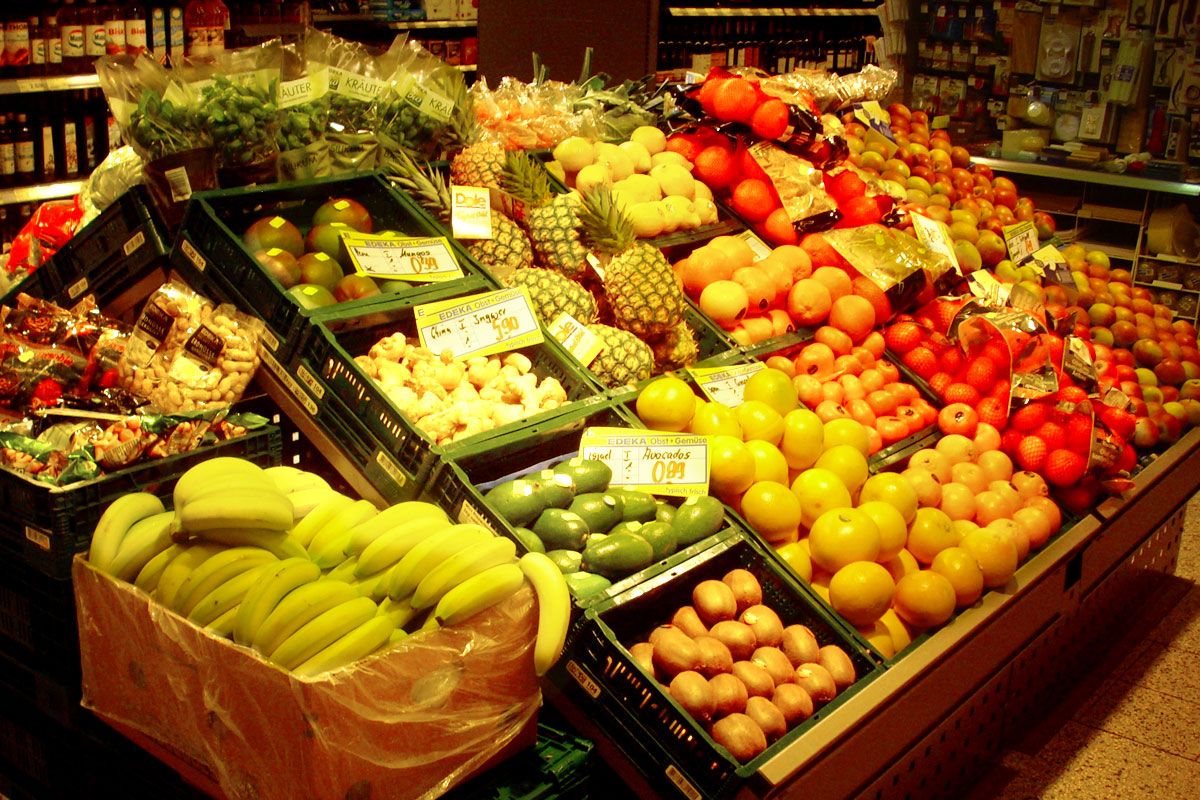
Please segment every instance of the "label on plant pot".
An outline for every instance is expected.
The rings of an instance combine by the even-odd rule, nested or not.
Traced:
[[[611,486],[665,496],[702,496],[708,494],[709,478],[708,437],[694,434],[638,431],[634,429],[598,427],[585,429],[581,439],[579,454],[582,458],[598,459],[608,465],[612,472]]]
[[[917,213],[910,213],[910,218],[913,222],[915,232],[919,241],[930,250],[948,259],[958,273],[963,274],[954,249],[953,239],[946,224],[929,218]]]
[[[492,227],[490,190],[486,188],[468,186],[450,185],[452,203],[452,232],[454,237],[460,239],[493,239],[494,235]]]
[[[544,337],[527,292],[523,286],[415,306],[414,315],[419,340],[422,346],[438,354],[449,351],[455,359],[496,354],[542,343]]]
[[[589,366],[603,350],[604,346],[599,337],[578,320],[566,312],[562,312],[551,322],[548,328],[552,336],[585,367]]]
[[[1003,228],[1003,235],[1010,258],[1013,262],[1019,265],[1034,255],[1038,248],[1039,242],[1036,229],[1031,221],[1023,221]]]
[[[687,369],[709,400],[734,408],[742,403],[745,384],[752,376],[767,366],[761,362],[723,367],[688,367]]]
[[[446,237],[430,237],[418,238],[348,232],[343,232],[341,237],[357,273],[374,278],[395,279],[417,282],[432,282],[452,280],[463,277],[463,273]]]

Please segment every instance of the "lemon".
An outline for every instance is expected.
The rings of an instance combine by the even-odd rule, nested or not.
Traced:
[[[865,456],[869,456],[869,440],[867,432],[863,425],[853,418],[843,417],[828,421],[824,425],[824,449],[829,449],[835,446],[845,444],[853,446]]]
[[[636,403],[636,411],[640,420],[650,429],[677,432],[686,430],[696,412],[697,398],[689,385],[678,378],[669,375],[659,377],[644,387],[638,396]]]
[[[776,368],[766,367],[749,378],[744,386],[743,401],[763,401],[782,416],[796,408],[799,404],[791,378],[784,372]]]
[[[852,445],[841,444],[827,449],[818,457],[815,466],[819,468],[828,469],[839,477],[852,496],[856,494],[868,478],[868,467],[867,458]]]
[[[802,471],[791,484],[791,490],[800,500],[803,511],[801,524],[810,528],[820,516],[831,509],[852,508],[853,504],[850,493],[838,476],[829,470],[813,467]]]
[[[746,490],[741,499],[741,513],[757,533],[770,542],[788,537],[799,528],[801,517],[800,501],[784,483],[768,480],[762,480],[754,483]]]
[[[788,486],[788,464],[784,455],[777,446],[761,440],[753,439],[745,442],[755,461],[755,481],[774,481]]]
[[[721,434],[710,437],[709,444],[710,476],[710,491],[721,497],[739,495],[747,490],[754,481],[755,461],[750,451],[742,441],[732,436]]]
[[[811,580],[813,569],[806,539],[776,547],[776,551],[785,563],[798,577],[807,582]]]
[[[745,400],[735,411],[745,440],[756,439],[766,441],[774,445],[778,445],[782,439],[784,430],[783,416],[774,408],[760,400]]]
[[[690,432],[702,435],[726,434],[742,440],[741,427],[733,410],[724,404],[713,402],[699,402],[689,427]]]
[[[829,584],[830,603],[836,611],[852,624],[859,627],[873,626],[890,607],[895,583],[886,568],[873,561],[857,561],[846,565],[833,574]]]

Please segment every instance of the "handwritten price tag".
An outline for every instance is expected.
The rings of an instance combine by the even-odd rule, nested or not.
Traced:
[[[396,279],[417,282],[434,282],[451,280],[463,277],[463,273],[446,237],[411,238],[382,234],[365,234],[354,232],[343,232],[341,236],[356,272],[373,278]]]
[[[414,311],[418,337],[422,346],[438,354],[448,351],[457,359],[507,352],[543,342],[544,337],[526,290],[520,287],[415,306]]]
[[[745,384],[752,376],[766,367],[764,363],[758,362],[727,367],[687,368],[709,400],[734,408],[742,404]]]
[[[910,213],[910,217],[914,224],[914,229],[920,242],[930,250],[945,257],[961,276],[962,272],[953,244],[953,240],[950,235],[948,226],[944,223],[937,221],[916,213]]]
[[[701,435],[647,432],[621,428],[587,428],[581,437],[580,457],[601,460],[613,471],[610,485],[657,495],[686,497],[708,495],[709,477],[708,438]]]
[[[566,312],[561,312],[551,323],[548,328],[552,336],[586,368],[603,351],[603,344],[599,337],[578,320]]]
[[[1024,221],[1003,228],[1003,235],[1011,260],[1019,265],[1034,255],[1038,248],[1039,242],[1036,229],[1032,222]]]
[[[451,185],[452,211],[452,231],[455,238],[476,240],[495,238],[492,227],[490,191],[485,188],[466,186]]]

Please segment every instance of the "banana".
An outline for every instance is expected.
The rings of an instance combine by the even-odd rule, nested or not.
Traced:
[[[320,576],[320,569],[305,556],[283,560],[271,566],[263,576],[262,581],[249,591],[243,599],[233,629],[233,639],[240,644],[250,646],[260,626],[286,595],[299,587],[317,580]]]
[[[412,593],[423,578],[436,566],[460,551],[486,543],[496,536],[492,532],[481,526],[472,524],[462,524],[449,527],[426,538],[413,547],[389,575],[387,594],[394,599],[400,599]]]
[[[208,594],[231,578],[265,562],[278,560],[271,552],[256,547],[233,547],[225,548],[196,567],[180,586],[173,599],[173,609],[182,616],[188,616],[198,602]]]
[[[434,517],[424,517],[400,523],[377,537],[358,552],[357,566],[355,574],[359,577],[364,577],[382,572],[398,562],[418,543],[438,531],[447,529],[451,526],[450,522]]]
[[[195,539],[221,544],[231,547],[245,546],[256,547],[269,551],[280,559],[299,557],[307,559],[307,551],[286,531],[249,528],[224,528],[201,531],[195,535]]]
[[[568,587],[561,571],[555,563],[543,553],[528,552],[519,559],[518,565],[534,589],[538,604],[538,623],[534,654],[536,674],[541,677],[557,662],[562,652],[570,625],[572,609],[572,603]]]
[[[249,473],[235,472],[214,478],[206,483],[191,490],[185,500],[176,503],[174,507],[177,513],[181,511],[189,505],[201,499],[217,495],[253,490],[270,491],[278,491],[273,482],[262,473]]]
[[[335,606],[314,617],[295,631],[270,652],[268,659],[285,669],[291,670],[364,623],[375,618],[376,604],[368,598],[359,596]]]
[[[173,504],[176,509],[189,502],[193,494],[202,490],[211,481],[235,474],[242,475],[261,476],[262,468],[244,458],[221,456],[208,459],[190,468],[178,479],[173,491]]]
[[[346,581],[352,585],[362,596],[372,598],[373,601],[378,602],[375,597],[379,584],[383,581],[384,575],[377,575],[364,578],[356,578]]]
[[[448,522],[448,516],[440,507],[423,501],[404,501],[385,509],[377,515],[356,527],[349,546],[350,552],[361,554],[368,545],[384,534],[402,524],[420,519],[435,518]]]
[[[315,473],[288,465],[264,468],[263,472],[280,491],[285,494],[290,494],[305,490],[317,488],[330,489],[325,479]]]
[[[264,655],[269,655],[287,638],[308,622],[328,610],[347,601],[361,597],[354,588],[343,582],[321,579],[301,586],[286,595],[263,621],[256,632],[252,642],[253,647]]]
[[[298,665],[292,671],[295,676],[303,678],[312,677],[341,668],[368,656],[388,644],[392,632],[394,628],[386,618],[375,616],[361,624]]]
[[[412,606],[408,598],[398,601],[385,597],[379,604],[377,614],[388,616],[395,628],[401,629],[417,615],[417,611]]]
[[[514,561],[516,552],[515,542],[505,537],[493,536],[490,540],[477,547],[469,547],[444,560],[431,569],[421,580],[412,594],[412,606],[417,609],[423,609],[435,605],[449,590],[489,568]]]
[[[231,634],[234,619],[238,608],[234,607],[210,622],[205,627],[207,630],[218,636],[228,638]]]
[[[188,614],[188,619],[198,626],[205,627],[231,610],[235,611],[249,590],[257,584],[276,562],[272,561],[268,562],[264,561],[230,578],[199,599]],[[232,630],[233,617],[230,621],[230,630]]]
[[[292,507],[286,496],[272,489],[247,489],[203,496],[186,504],[178,512],[180,528],[186,533],[193,534],[208,530],[234,528],[250,528],[286,531],[292,528],[293,520]]]
[[[136,492],[121,496],[112,502],[101,515],[93,532],[87,559],[97,568],[109,572],[123,540],[134,524],[150,516],[162,513],[165,509],[161,500],[152,493]]]
[[[355,502],[352,498],[337,492],[319,504],[299,522],[291,530],[292,535],[300,545],[307,548],[316,532],[332,519],[335,515]]]
[[[109,566],[109,572],[116,577],[131,583],[144,566],[155,556],[171,546],[170,525],[174,512],[164,511],[145,518],[134,524],[122,540],[117,552]]]
[[[341,580],[352,584],[355,579],[355,573],[357,565],[357,557],[352,556],[341,563],[329,570],[325,575],[328,579],[337,580]]]
[[[169,547],[150,559],[139,572],[134,581],[136,587],[148,593],[154,593],[163,572],[174,558],[186,550],[186,546],[172,543]]]
[[[414,633],[436,630],[443,627],[434,613],[430,613],[424,620],[422,624]]]
[[[406,631],[401,628],[397,627],[391,633],[389,637],[388,646],[393,646],[407,639],[409,635]]]
[[[379,513],[375,506],[368,500],[357,500],[348,508],[336,515],[317,532],[307,546],[308,555],[323,569],[332,568],[346,559],[346,547],[354,527],[375,516]]]
[[[285,493],[293,507],[294,519],[297,523],[310,513],[322,502],[335,493],[333,489],[327,486],[323,487],[314,487]]]
[[[442,627],[452,626],[506,599],[519,589],[524,581],[524,574],[517,564],[509,563],[496,566],[474,576],[447,592],[438,603],[431,617]]]
[[[191,574],[193,570],[197,568],[207,559],[227,549],[219,545],[204,543],[183,545],[184,551],[171,561],[163,571],[155,591],[155,598],[166,607],[173,608],[175,599],[179,589]]]

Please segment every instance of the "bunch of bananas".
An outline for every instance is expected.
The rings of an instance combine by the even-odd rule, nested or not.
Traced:
[[[193,623],[252,648],[268,660],[300,677],[316,676],[354,662],[412,634],[459,623],[508,598],[528,579],[538,597],[539,621],[534,663],[540,676],[560,657],[572,608],[562,572],[542,553],[530,553],[517,560],[515,543],[475,524],[454,524],[438,506],[419,501],[402,502],[379,512],[373,504],[338,493],[317,475],[291,467],[263,468],[242,459],[218,456],[182,474],[173,491],[171,512],[153,493],[133,493],[117,499],[104,512],[94,532],[88,558],[94,566],[136,586]]]

